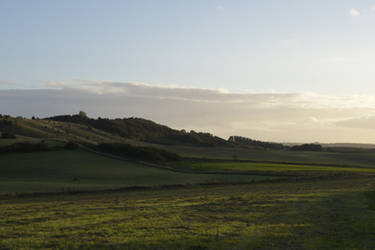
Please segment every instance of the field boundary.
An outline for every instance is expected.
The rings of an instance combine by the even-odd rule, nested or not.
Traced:
[[[289,173],[284,172],[284,173],[275,172],[271,171],[217,171],[203,170],[183,169],[170,166],[163,165],[152,163],[141,161],[133,161],[127,158],[106,153],[94,150],[86,146],[80,145],[82,149],[88,152],[96,154],[105,157],[117,160],[137,163],[148,167],[160,169],[174,172],[192,174],[202,174],[235,175],[245,175],[268,176],[291,177],[305,176],[303,174]]]
[[[129,162],[133,162],[148,167],[160,169],[179,173],[194,174],[222,175],[243,175],[279,177],[299,177],[306,176],[315,177],[332,176],[330,177],[339,176],[351,176],[356,175],[367,176],[371,176],[374,174],[366,173],[348,173],[333,171],[328,173],[321,171],[310,171],[306,172],[288,171],[281,172],[275,171],[235,171],[229,170],[217,171],[207,170],[185,169],[169,166],[147,162],[141,161],[134,161],[127,158],[106,153],[94,150],[88,147],[81,145],[81,148],[86,151],[92,153],[105,157],[117,160]],[[319,165],[317,164],[312,166],[338,167],[331,165]],[[272,163],[270,162],[257,162],[260,163]],[[302,164],[292,164],[295,165],[304,165]],[[292,165],[291,163],[287,165]]]
[[[183,159],[194,162],[229,162],[250,163],[260,163],[275,164],[296,165],[307,165],[311,166],[332,167],[341,167],[346,168],[344,167],[369,169],[370,167],[354,165],[340,164],[332,164],[316,163],[298,162],[278,161],[273,161],[253,160],[247,159],[239,160],[231,159],[211,158],[204,158],[184,157]]]
[[[91,194],[100,194],[122,192],[128,192],[150,190],[163,190],[193,187],[214,187],[238,185],[252,185],[268,183],[288,183],[299,182],[322,181],[340,180],[363,179],[368,179],[370,176],[358,175],[349,175],[331,176],[328,175],[324,176],[302,176],[291,178],[266,179],[264,180],[254,180],[247,182],[211,182],[192,184],[174,184],[166,185],[144,186],[132,186],[109,189],[87,190],[68,190],[57,192],[44,192],[22,193],[8,193],[0,194],[0,200],[5,200],[21,198],[34,198],[56,196],[70,195]]]

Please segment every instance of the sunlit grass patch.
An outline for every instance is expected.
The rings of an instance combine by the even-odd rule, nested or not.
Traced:
[[[165,249],[281,249],[329,249],[342,248],[372,249],[375,244],[373,237],[375,226],[375,211],[369,210],[364,192],[372,190],[373,180],[361,178],[325,181],[312,181],[276,183],[265,183],[246,185],[233,185],[201,187],[197,186],[173,189],[161,189],[107,193],[72,195],[0,200],[0,246],[4,248],[61,248],[70,249],[74,248]]]
[[[319,165],[297,164],[268,163],[242,162],[203,162],[205,161],[200,162],[196,161],[190,162],[187,161],[176,164],[178,167],[194,169],[201,170],[218,170],[233,171],[261,171],[280,172],[278,173],[287,172],[348,172],[371,173],[375,173],[375,169],[371,168],[356,167],[342,167],[326,165]]]

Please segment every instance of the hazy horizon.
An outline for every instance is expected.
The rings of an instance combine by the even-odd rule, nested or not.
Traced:
[[[374,127],[375,117],[367,114],[374,114],[375,97],[369,96],[327,96],[310,93],[260,93],[252,92],[236,93],[221,89],[210,89],[184,88],[173,86],[158,86],[141,83],[125,83],[102,81],[82,81],[50,82],[45,89],[19,90],[0,90],[0,99],[1,113],[29,117],[33,116],[44,117],[65,114],[75,114],[82,109],[91,117],[121,118],[126,117],[142,117],[174,128],[208,132],[226,138],[232,135],[239,135],[261,140],[284,142],[311,142],[332,143],[337,142],[360,143],[375,143]]]
[[[322,142],[375,143],[375,75],[372,70],[375,63],[375,35],[372,24],[375,20],[375,0],[318,1],[230,1],[226,0],[190,1],[117,1],[82,0],[76,1],[4,1],[0,2],[0,68],[0,113],[27,117],[77,113],[84,109],[91,117],[143,117],[174,128],[209,132],[225,138],[231,135],[239,135],[261,140],[284,142]]]

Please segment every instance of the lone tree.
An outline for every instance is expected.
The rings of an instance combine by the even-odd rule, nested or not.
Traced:
[[[81,111],[78,113],[78,117],[79,116],[82,118],[88,118],[87,114],[85,113],[87,112]]]

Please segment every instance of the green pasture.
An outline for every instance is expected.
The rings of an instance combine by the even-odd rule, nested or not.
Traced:
[[[275,177],[240,175],[218,175],[181,173],[149,167],[129,161],[123,161],[109,158],[99,155],[81,150],[70,151],[63,150],[56,151],[28,153],[0,154],[0,194],[10,193],[59,192],[83,190],[92,190],[115,189],[124,187],[141,186],[152,187],[166,185],[182,185],[204,183],[243,182],[250,182],[256,180],[270,179]]]
[[[208,162],[200,161],[187,161],[174,164],[177,168],[185,168],[197,170],[207,170],[216,171],[220,170],[231,171],[257,171],[288,172],[346,172],[369,173],[375,173],[375,168],[353,167],[343,167],[318,165],[292,164],[270,163],[244,162],[219,162],[206,161]]]
[[[329,165],[355,166],[370,167],[375,167],[375,151],[367,150],[358,150],[358,152],[337,153],[327,152],[290,151],[288,150],[268,150],[252,148],[228,147],[198,147],[173,145],[175,146],[164,146],[162,147],[168,150],[177,153],[184,157],[207,159],[230,160],[247,160],[264,162],[291,163],[295,163]]]
[[[328,249],[375,249],[375,211],[370,209],[374,201],[374,180],[367,178],[323,181],[310,181],[283,183],[268,183],[233,185],[199,186],[139,191],[128,191],[72,195],[47,196],[24,198],[3,198],[0,203],[0,249],[7,249]]]
[[[38,143],[42,140],[39,139],[25,136],[18,136],[14,139],[4,139],[0,138],[0,147],[2,146],[6,146],[11,145],[17,143],[21,143],[25,142],[30,143]]]

